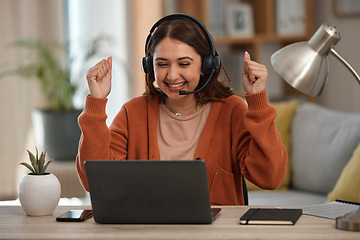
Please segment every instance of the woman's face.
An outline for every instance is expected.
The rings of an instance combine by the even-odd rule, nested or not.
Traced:
[[[179,90],[193,91],[199,83],[201,73],[201,57],[192,46],[177,40],[167,37],[160,41],[160,42],[155,49],[153,59],[155,78],[156,82],[159,87],[169,98],[174,100],[186,97],[186,95],[179,95]]]

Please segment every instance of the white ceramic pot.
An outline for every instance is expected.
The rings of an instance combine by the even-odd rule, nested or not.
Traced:
[[[30,216],[42,216],[51,215],[54,211],[58,204],[60,198],[61,190],[61,186],[59,181],[55,175],[47,173],[49,174],[41,175],[28,174],[23,177],[20,182],[18,192],[19,190],[19,199],[22,207],[25,212]]]

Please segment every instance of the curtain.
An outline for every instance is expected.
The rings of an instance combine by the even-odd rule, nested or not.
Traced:
[[[36,107],[40,107],[45,103],[36,80],[25,79],[17,76],[6,76],[0,78],[0,111],[1,115],[0,122],[0,200],[9,200],[17,198],[17,187],[20,179],[27,171],[23,166],[19,166],[20,162],[28,160],[26,148],[33,152],[35,148],[31,124],[31,110]],[[50,40],[64,41],[65,37],[64,22],[64,4],[63,0],[0,0],[0,75],[3,70],[13,67],[25,60],[26,55],[17,49],[9,47],[9,43],[19,39]]]

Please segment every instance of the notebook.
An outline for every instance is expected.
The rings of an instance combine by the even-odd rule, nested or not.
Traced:
[[[274,225],[294,225],[299,218],[302,214],[302,209],[287,209],[267,208],[250,208],[240,219],[240,224],[245,224]]]
[[[201,160],[189,161],[159,161],[139,160],[129,161],[99,160],[85,161],[85,166],[89,187],[90,197],[96,223],[151,224],[209,224],[218,216],[220,209],[216,208],[212,209],[210,205],[206,167],[205,162]]]

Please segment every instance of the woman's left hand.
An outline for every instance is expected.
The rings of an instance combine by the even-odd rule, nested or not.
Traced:
[[[243,85],[245,90],[247,94],[253,94],[258,93],[264,90],[265,90],[267,78],[268,75],[267,70],[265,66],[256,62],[252,61],[248,52],[245,52],[244,57],[243,79]]]

